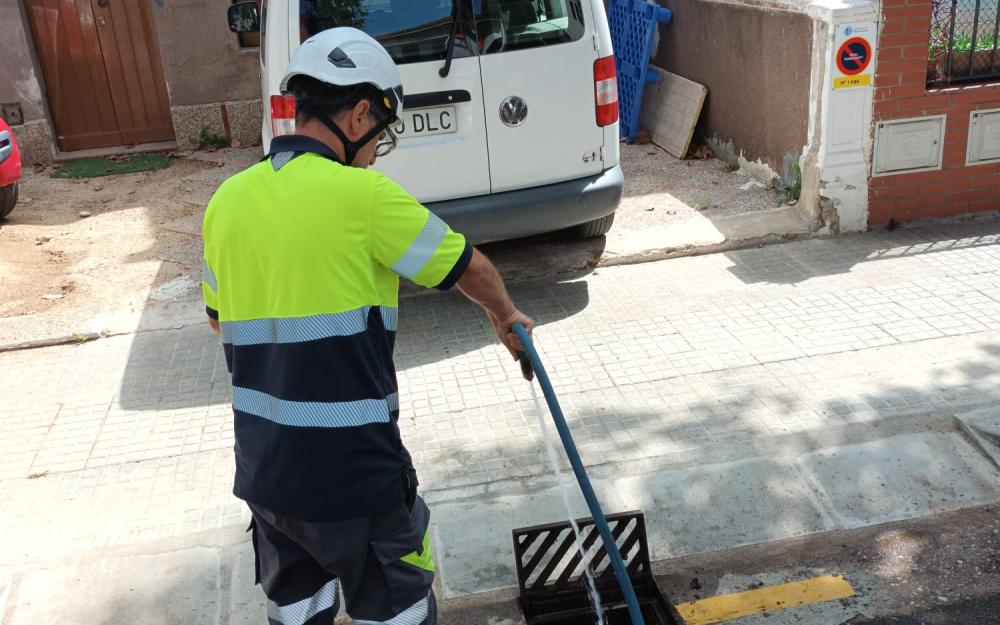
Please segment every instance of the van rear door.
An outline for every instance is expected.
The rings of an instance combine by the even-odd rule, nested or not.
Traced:
[[[598,55],[591,2],[578,0],[474,0],[478,33],[492,188],[494,193],[576,179],[599,173],[603,170],[602,153],[605,137],[596,120],[594,65]]]
[[[471,16],[459,24],[452,64],[446,78],[438,74],[445,61],[454,13],[452,0],[299,0],[300,41],[320,31],[337,26],[354,26],[373,36],[385,46],[398,65],[404,90],[404,110],[402,119],[395,129],[400,136],[399,147],[388,156],[377,161],[375,167],[395,180],[423,203],[490,193],[490,183],[480,68],[473,45]]]

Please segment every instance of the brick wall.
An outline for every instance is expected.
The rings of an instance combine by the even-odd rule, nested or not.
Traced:
[[[899,222],[925,218],[948,216],[1000,209],[1000,163],[965,167],[970,112],[979,109],[1000,108],[1000,82],[935,89],[926,87],[927,62],[931,13],[931,0],[883,0],[882,28],[879,41],[874,98],[875,121],[947,114],[946,130],[942,170],[871,178],[868,223],[873,226],[883,225],[894,219]]]

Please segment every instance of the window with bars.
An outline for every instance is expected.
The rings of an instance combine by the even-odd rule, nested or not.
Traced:
[[[1000,30],[1000,13],[997,0],[933,0],[928,67],[928,83],[934,87],[960,83],[993,81],[1000,78],[1000,53],[998,49]]]

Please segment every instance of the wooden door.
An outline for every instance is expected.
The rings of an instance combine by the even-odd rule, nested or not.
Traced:
[[[162,67],[148,0],[25,0],[30,23],[45,82],[58,147],[64,151],[172,140],[174,136]]]

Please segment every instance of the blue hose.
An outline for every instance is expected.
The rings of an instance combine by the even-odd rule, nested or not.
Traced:
[[[518,323],[513,326],[514,331],[520,339],[525,349],[525,354],[521,354],[522,358],[526,355],[537,378],[554,421],[557,430],[594,522],[602,539],[605,549],[610,558],[615,574],[623,593],[633,625],[645,625],[635,593],[619,550],[577,450],[566,421],[557,399],[550,381],[531,340],[524,327]],[[525,372],[526,378],[531,372]]]

